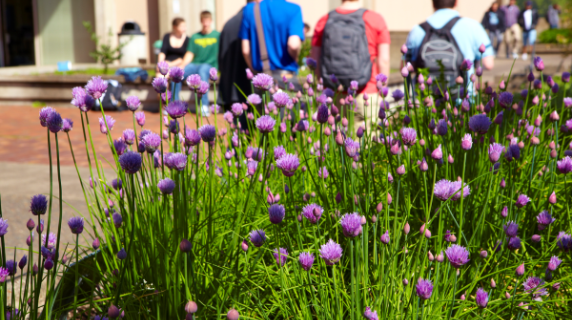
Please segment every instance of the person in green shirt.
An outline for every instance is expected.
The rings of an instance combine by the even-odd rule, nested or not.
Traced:
[[[185,79],[192,74],[199,74],[203,81],[209,81],[209,72],[212,67],[218,69],[218,63],[219,39],[220,33],[212,28],[212,14],[208,11],[203,11],[200,15],[202,29],[191,37],[188,43],[187,51],[191,53],[191,61],[185,67]],[[208,106],[209,102],[207,94],[202,96],[202,116],[209,116],[209,110]]]

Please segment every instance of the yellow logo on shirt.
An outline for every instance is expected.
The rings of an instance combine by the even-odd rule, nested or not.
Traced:
[[[201,38],[199,39],[195,39],[195,44],[200,46],[204,48],[206,48],[206,47],[217,43],[217,38]]]

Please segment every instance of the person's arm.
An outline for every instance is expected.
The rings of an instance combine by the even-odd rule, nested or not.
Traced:
[[[254,69],[252,65],[252,58],[251,53],[250,40],[244,39],[242,41],[242,53],[245,61],[249,69],[254,72]]]
[[[300,54],[301,46],[301,42],[302,44],[300,37],[296,35],[293,35],[288,38],[287,46],[289,55],[296,61],[298,60],[298,55]]]
[[[378,46],[378,58],[377,56],[378,71],[383,74],[387,76],[389,76],[390,70],[390,44],[386,43],[383,43]]]
[[[190,64],[194,58],[194,54],[192,52],[188,51],[187,51],[184,56],[181,62],[180,67],[184,69],[186,65]]]
[[[488,70],[492,70],[494,67],[494,55],[490,55],[482,58],[482,65],[484,69]]]

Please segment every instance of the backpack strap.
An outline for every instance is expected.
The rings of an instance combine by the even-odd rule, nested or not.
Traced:
[[[447,24],[440,29],[440,30],[444,30],[451,31],[454,26],[461,18],[462,17],[459,16],[452,18]]]
[[[254,13],[257,35],[259,43],[260,57],[262,64],[263,69],[263,73],[271,75],[271,70],[269,60],[268,53],[266,45],[264,33],[262,20],[260,10],[260,4],[257,2],[254,6],[253,11],[254,9]]]

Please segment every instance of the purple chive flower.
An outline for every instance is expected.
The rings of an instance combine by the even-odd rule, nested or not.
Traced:
[[[232,103],[231,110],[233,115],[238,117],[238,116],[242,115],[243,111],[244,111],[243,107],[241,103],[234,103],[233,105]]]
[[[8,231],[8,227],[9,227],[7,220],[0,218],[0,237],[5,235]]]
[[[141,137],[141,140],[147,151],[147,152],[152,153],[159,148],[161,144],[161,140],[160,136],[155,133],[151,132]]]
[[[459,245],[453,244],[453,245],[446,249],[445,253],[449,261],[454,268],[459,268],[464,265],[470,261],[469,256],[469,252],[466,248]]]
[[[562,174],[567,174],[571,172],[572,172],[572,159],[570,156],[566,156],[561,160],[557,161],[557,167],[558,171]]]
[[[89,80],[85,88],[87,94],[96,100],[101,98],[107,89],[107,83],[99,76],[95,76],[90,80]]]
[[[63,125],[63,121],[60,114],[54,110],[54,111],[50,113],[46,121],[46,124],[49,131],[53,133],[57,133],[62,130]]]
[[[519,225],[513,221],[509,221],[508,223],[503,226],[504,231],[507,237],[513,237],[517,236],[518,232]]]
[[[498,100],[500,105],[504,108],[510,107],[512,105],[513,99],[513,94],[509,92],[502,92],[499,96]]]
[[[62,131],[66,132],[66,133],[72,130],[73,128],[73,121],[71,120],[72,119],[66,118],[62,120]]]
[[[201,137],[198,131],[193,129],[187,128],[185,130],[185,145],[189,147],[194,146],[199,144],[201,140]]]
[[[448,131],[447,125],[447,121],[443,119],[440,119],[437,124],[436,130],[437,128],[437,133],[442,136],[447,135],[447,129]]]
[[[73,98],[71,102],[71,104],[75,106],[81,110],[79,111],[86,112],[90,110],[94,107],[95,103],[95,99],[86,93],[85,89],[81,87],[76,87],[72,89],[72,94]]]
[[[213,67],[209,69],[209,77],[210,81],[215,82],[218,80],[218,74],[217,69]]]
[[[27,264],[27,255],[23,255],[21,259],[18,264],[18,266],[22,271]]]
[[[312,268],[314,261],[315,258],[313,254],[309,252],[301,252],[299,256],[299,263],[301,266],[305,271],[309,271]]]
[[[278,146],[274,148],[274,159],[277,160],[281,158],[283,156],[287,154],[285,148],[282,146]]]
[[[119,260],[123,260],[127,258],[127,254],[124,248],[122,248],[116,255],[116,256]]]
[[[461,140],[461,145],[462,149],[467,151],[471,149],[472,147],[473,142],[472,141],[472,136],[469,134],[465,134]]]
[[[128,96],[125,101],[128,109],[133,112],[137,111],[141,104],[139,98],[136,96]]]
[[[142,158],[140,154],[136,152],[132,151],[127,151],[127,152],[120,156],[118,160],[121,166],[124,171],[130,174],[134,174],[138,172],[140,170],[142,162]]]
[[[113,188],[113,189],[117,190],[120,190],[122,187],[122,180],[118,178],[112,180],[111,184]]]
[[[516,250],[521,248],[521,240],[519,237],[515,236],[508,239],[507,246],[510,250]]]
[[[116,152],[119,156],[123,154],[128,148],[127,145],[122,137],[119,138],[113,141],[113,145]]]
[[[443,179],[442,179],[435,184],[434,191],[434,195],[439,199],[443,201],[446,201],[451,195],[451,182],[447,180]]]
[[[55,247],[57,240],[56,235],[53,233],[51,231],[47,237],[47,244],[46,241],[46,236],[44,233],[42,236],[42,242],[43,246],[50,250],[55,248]],[[43,223],[42,226],[43,228]]]
[[[168,178],[166,178],[164,179],[159,181],[157,186],[161,192],[161,193],[165,195],[170,194],[174,191],[175,187],[175,182],[172,180]]]
[[[156,92],[160,94],[166,92],[168,85],[167,79],[162,77],[155,77],[152,82],[152,86]]]
[[[297,132],[298,131],[303,132],[309,129],[309,122],[307,120],[301,119],[296,125]]]
[[[176,67],[172,67],[169,72],[169,76],[174,83],[181,83],[184,79],[184,70],[180,68],[175,66]]]
[[[481,308],[486,308],[488,303],[489,299],[488,293],[482,288],[478,288],[476,294],[476,301],[477,305]]]
[[[548,264],[548,270],[553,271],[555,271],[561,263],[563,261],[556,256],[552,256]]]
[[[325,166],[323,167],[318,169],[318,177],[323,179],[327,179],[329,177],[329,173],[326,167]]]
[[[536,218],[537,218],[538,225],[538,229],[541,230],[542,230],[549,225],[555,221],[556,219],[553,218],[549,212],[545,210],[540,213],[539,214]]]
[[[331,266],[337,263],[341,258],[343,250],[339,244],[330,239],[327,243],[321,246],[320,252],[320,256],[324,261],[326,264]]]
[[[168,61],[161,61],[157,63],[157,67],[160,73],[164,76],[168,74],[169,72],[169,66],[167,62]]]
[[[500,157],[504,151],[505,147],[497,143],[494,143],[489,146],[489,160],[493,163],[497,163],[500,158]]]
[[[317,112],[317,116],[316,118],[318,122],[318,123],[323,124],[327,123],[329,115],[328,113],[329,113],[328,107],[324,104],[321,104],[318,108]]]
[[[144,126],[145,122],[145,115],[143,111],[140,111],[135,113],[135,117],[137,122],[141,127]]]
[[[257,94],[253,93],[254,94],[250,94],[247,98],[247,102],[253,105],[258,105],[262,103],[262,101],[261,97]]]
[[[13,260],[10,260],[6,261],[6,270],[8,270],[8,274],[11,276],[14,276],[17,272],[17,263]]]
[[[416,285],[416,292],[417,296],[424,300],[426,300],[430,298],[432,294],[433,289],[433,285],[431,281],[429,280],[419,279],[417,284]]]
[[[471,60],[467,59],[464,59],[460,67],[462,71],[467,71],[471,69],[473,64]]]
[[[40,123],[42,127],[47,127],[47,122],[48,118],[51,114],[52,113],[56,110],[50,107],[45,107],[41,109],[39,113],[39,117]]]
[[[291,177],[294,175],[300,164],[299,159],[296,155],[292,154],[285,154],[276,161],[276,164],[278,168],[282,170],[283,175],[287,177]]]
[[[164,164],[170,169],[179,171],[183,171],[185,168],[187,164],[187,156],[183,153],[167,153],[164,157]]]
[[[291,101],[290,97],[289,96],[286,92],[280,91],[281,92],[276,92],[272,97],[274,102],[275,102],[276,107],[281,108],[286,107]]]
[[[84,219],[80,217],[73,217],[69,219],[68,224],[72,233],[78,235],[82,233],[84,228]]]
[[[358,155],[360,149],[360,145],[358,141],[354,141],[350,138],[349,137],[345,139],[345,150],[347,155],[352,158]]]
[[[411,146],[415,144],[417,135],[416,132],[416,130],[412,128],[403,128],[401,133],[403,142],[406,145]]]
[[[533,299],[537,299],[541,296],[549,294],[546,288],[538,288],[542,286],[543,286],[545,282],[541,279],[537,277],[529,277],[528,279],[523,282],[523,286],[526,291],[527,292],[533,294]]]
[[[176,119],[173,119],[169,122],[168,127],[169,132],[175,135],[177,135],[178,134],[180,130],[179,123]]]
[[[452,181],[454,182],[450,182],[450,186],[451,190],[450,191],[452,196],[452,200],[455,201],[459,200],[461,197],[466,198],[469,194],[470,196],[470,189],[468,185],[466,183],[464,184],[462,192],[460,190],[462,186],[462,182],[460,181]]]
[[[256,124],[257,129],[263,133],[267,133],[272,132],[276,122],[271,116],[267,115],[263,115],[257,119]]]
[[[537,71],[543,71],[544,69],[544,63],[541,57],[537,56],[536,55],[533,62],[535,67]]]
[[[177,100],[175,101],[169,102],[169,103],[165,109],[165,110],[169,115],[171,117],[175,119],[182,117],[184,117],[187,112],[187,103],[182,101]]]
[[[317,222],[321,217],[323,213],[323,208],[317,204],[313,203],[305,206],[302,210],[302,214],[310,223],[314,224],[318,223]],[[361,217],[360,220],[361,222]]]
[[[261,247],[264,243],[266,240],[266,236],[264,230],[260,229],[258,230],[254,230],[250,232],[250,240],[253,245],[257,247]]]
[[[208,91],[210,86],[208,82],[204,81],[201,81],[199,88],[196,91],[198,96],[200,96],[205,95]]]
[[[285,214],[285,208],[283,205],[277,204],[273,204],[268,208],[269,218],[270,222],[274,224],[278,224],[282,222],[284,218]]]
[[[34,195],[31,200],[30,209],[33,215],[41,215],[45,214],[47,209],[48,203],[47,197],[41,194],[37,194],[39,195]]]
[[[362,226],[361,222],[362,218],[358,213],[354,212],[355,213],[345,214],[340,221],[343,229],[343,234],[347,237],[356,237],[362,233]]]
[[[187,85],[191,91],[195,91],[199,89],[201,84],[201,80],[200,75],[196,74],[191,74],[193,75],[189,75],[186,80]]]
[[[105,121],[103,117],[99,117],[100,131],[103,134],[107,134],[107,128],[109,128],[109,130],[112,130],[115,123],[116,122],[111,116],[105,115]]]
[[[364,312],[364,317],[368,320],[377,320],[379,319],[377,313],[377,311],[372,311],[370,307],[366,307],[365,311]]]
[[[121,215],[118,213],[116,212],[112,214],[112,219],[114,224],[116,228],[120,228],[122,224],[123,220]]]
[[[263,90],[267,90],[266,91],[271,89],[273,85],[273,78],[269,75],[262,73],[258,73],[260,74],[255,75],[252,80],[252,84],[255,88]]]
[[[275,249],[273,255],[275,258],[278,265],[282,266],[286,263],[288,256],[288,251],[284,248],[277,248],[279,249]]]
[[[527,205],[530,200],[530,198],[523,194],[519,195],[516,201],[515,205],[519,208],[521,208]]]
[[[386,231],[380,238],[381,242],[385,244],[388,244],[390,241],[390,236],[388,230],[386,230]]]
[[[481,134],[486,134],[489,129],[491,124],[491,120],[485,115],[483,114],[477,114],[469,119],[469,128],[474,132]]]
[[[557,246],[562,250],[566,252],[572,249],[572,236],[568,234],[563,231],[560,231],[557,237]]]
[[[507,151],[505,154],[505,159],[507,159],[507,161],[518,160],[520,157],[520,149],[518,145],[519,144],[512,144],[508,146]]]
[[[8,277],[9,275],[9,270],[6,268],[0,267],[0,283],[4,283]]]
[[[401,90],[397,89],[392,92],[392,97],[393,97],[395,102],[397,102],[403,99],[404,98],[404,94]]]
[[[308,57],[306,60],[306,65],[307,65],[309,69],[314,70],[317,68],[317,61],[315,59]]]
[[[204,142],[211,142],[215,140],[216,136],[216,130],[215,126],[206,124],[199,128],[199,132],[201,137]]]

